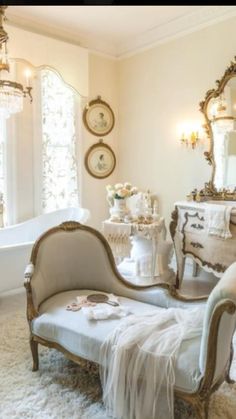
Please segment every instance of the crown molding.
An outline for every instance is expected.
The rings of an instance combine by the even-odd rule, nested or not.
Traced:
[[[157,27],[151,29],[144,34],[141,34],[133,39],[119,44],[118,54],[117,58],[122,59],[154,47],[159,44],[162,44],[186,35],[202,29],[206,27],[228,19],[232,17],[236,16],[236,6],[201,6],[203,7],[199,10],[181,17]]]
[[[53,25],[43,25],[40,23],[30,19],[17,16],[8,12],[6,21],[6,25],[12,26],[41,35],[65,42],[85,48],[98,55],[106,57],[112,59],[116,59],[116,51],[117,49],[113,42],[106,39],[93,38],[95,36],[89,36],[82,33],[77,32],[75,33],[60,29]]]
[[[36,33],[76,45],[87,49],[92,53],[112,59],[122,59],[133,55],[145,50],[155,47],[156,45],[165,43],[188,34],[199,30],[216,23],[230,18],[236,16],[236,6],[202,6],[199,10],[192,12],[151,29],[134,37],[131,37],[125,42],[116,43],[111,40],[87,35],[87,34],[78,32],[74,33],[67,31],[52,25],[45,25],[27,18],[23,18],[10,13],[7,14],[7,24],[18,27],[22,29]]]

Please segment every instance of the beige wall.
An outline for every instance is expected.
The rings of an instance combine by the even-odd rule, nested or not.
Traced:
[[[107,135],[103,137],[104,143],[109,144],[115,153],[117,160],[119,160],[119,156],[117,156],[117,144],[118,122],[118,91],[117,68],[117,62],[99,55],[89,54],[89,100],[95,99],[98,95],[112,107],[115,117],[115,125],[112,131]],[[97,179],[91,176],[84,168],[83,160],[80,165],[83,167],[82,200],[83,206],[90,209],[92,217],[91,216],[90,224],[99,229],[101,228],[101,222],[109,216],[108,205],[106,201],[106,193],[105,186],[109,183],[115,183],[117,176],[117,166],[111,176],[104,179]],[[82,159],[89,147],[98,142],[100,138],[89,133],[83,125],[83,146]]]
[[[129,181],[144,189],[149,188],[159,196],[161,213],[165,216],[168,222],[175,201],[185,199],[186,195],[195,187],[201,188],[210,177],[210,169],[203,157],[203,148],[192,150],[184,148],[178,144],[177,125],[186,120],[203,120],[199,109],[199,102],[204,99],[205,94],[208,89],[216,87],[215,80],[221,77],[235,55],[236,49],[236,18],[226,21],[130,57],[119,62],[119,167],[118,177],[120,181]]]
[[[11,26],[5,26],[9,36],[9,57],[24,59],[37,67],[43,65],[53,66],[61,75],[65,81],[77,90],[82,96],[87,96],[88,92],[88,51],[84,48],[45,36],[34,33],[18,28]]]

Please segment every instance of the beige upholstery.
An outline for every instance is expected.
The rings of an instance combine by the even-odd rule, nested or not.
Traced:
[[[66,306],[71,302],[76,300],[76,296],[81,295],[87,295],[96,292],[96,290],[75,290],[60,293],[51,297],[42,304],[40,308],[40,316],[33,320],[32,329],[34,334],[42,338],[59,344],[72,353],[81,357],[98,363],[100,347],[104,340],[118,325],[121,319],[97,320],[88,320],[82,311],[75,312],[67,311]],[[176,366],[175,377],[176,375],[175,386],[179,389],[191,392],[195,391],[198,387],[201,376],[199,365],[199,358],[200,338],[196,339],[189,339],[182,344]],[[149,304],[140,302],[129,298],[121,297],[120,301],[123,306],[127,307],[135,314],[139,315],[154,309],[156,308]]]
[[[142,289],[137,289],[129,288],[119,280],[113,270],[106,250],[98,237],[88,230],[77,230],[72,232],[59,231],[47,237],[41,244],[39,248],[36,265],[34,268],[34,274],[31,281],[31,285],[35,306],[37,306],[43,301],[56,293],[68,290],[79,289],[94,289],[127,297],[163,307],[176,307],[185,306],[188,304],[172,298],[166,288],[157,287]]]

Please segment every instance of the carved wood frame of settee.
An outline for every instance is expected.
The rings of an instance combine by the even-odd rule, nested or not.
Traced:
[[[206,372],[200,383],[198,390],[194,393],[189,393],[175,390],[175,396],[191,404],[195,411],[198,419],[207,418],[208,414],[208,408],[210,395],[215,391],[224,380],[230,383],[234,382],[229,378],[229,370],[231,365],[233,354],[233,350],[231,345],[231,355],[226,369],[224,373],[217,382],[213,384],[213,380],[216,366],[217,346],[217,339],[220,321],[224,312],[231,314],[235,313],[236,307],[232,301],[227,300],[215,308],[210,326],[210,338],[207,351],[207,355]],[[117,269],[111,249],[107,241],[102,234],[92,228],[73,221],[67,221],[56,227],[52,228],[43,234],[35,243],[31,255],[30,261],[32,265],[36,265],[38,251],[41,244],[47,237],[59,231],[71,232],[77,230],[85,230],[95,235],[99,240],[107,253],[113,272],[119,281],[121,281],[127,288],[142,289],[161,287],[167,289],[170,296],[183,302],[192,302],[206,299],[206,297],[189,298],[181,295],[177,290],[175,286],[167,283],[161,283],[149,285],[144,285],[140,286],[132,284],[122,277]],[[27,301],[27,318],[30,330],[30,345],[33,361],[33,372],[39,369],[38,345],[39,343],[47,347],[56,349],[63,353],[67,358],[81,365],[85,364],[87,361],[78,356],[73,354],[57,343],[46,340],[33,334],[31,326],[31,321],[39,315],[38,307],[35,307],[32,294],[31,281],[34,271],[25,273],[25,278],[24,285],[26,289]]]

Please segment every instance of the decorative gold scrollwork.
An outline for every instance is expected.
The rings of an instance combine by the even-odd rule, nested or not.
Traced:
[[[204,226],[200,224],[193,223],[192,225],[191,223],[191,227],[195,229],[200,229],[198,230],[204,229]]]

